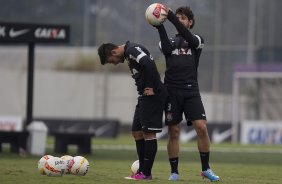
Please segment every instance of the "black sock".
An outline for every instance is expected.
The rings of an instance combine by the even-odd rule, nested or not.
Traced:
[[[139,140],[136,140],[136,146],[139,162],[139,167],[138,172],[142,172],[143,171],[144,161],[145,145],[145,140],[143,139]]]
[[[147,176],[150,176],[151,174],[151,172],[154,161],[157,151],[157,139],[153,139],[149,140],[145,140],[145,150],[144,165],[143,174]]]
[[[176,157],[174,158],[169,158],[169,160],[171,168],[171,173],[175,173],[179,174],[178,171],[178,159],[180,158]]]
[[[200,155],[202,167],[202,171],[204,171],[210,168],[209,163],[209,156],[210,152],[200,152]]]

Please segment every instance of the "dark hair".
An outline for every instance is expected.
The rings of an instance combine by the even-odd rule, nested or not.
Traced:
[[[193,20],[193,22],[191,26],[190,27],[191,30],[194,26],[195,22],[194,15],[190,7],[188,6],[182,6],[178,8],[177,8],[175,12],[175,14],[181,14],[187,16],[189,20]]]
[[[111,56],[111,51],[115,49],[116,47],[117,49],[117,45],[110,43],[104,43],[106,44],[102,44],[98,49],[98,56],[99,54],[101,64],[104,65],[106,63],[106,59],[110,56]]]

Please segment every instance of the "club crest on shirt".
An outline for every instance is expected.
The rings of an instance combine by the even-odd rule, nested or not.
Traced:
[[[166,113],[166,120],[168,121],[172,121],[172,117],[173,119],[172,114],[173,113]]]

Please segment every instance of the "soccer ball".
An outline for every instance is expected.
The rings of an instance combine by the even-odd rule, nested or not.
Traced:
[[[38,162],[38,170],[40,174],[45,175],[46,175],[45,171],[44,170],[45,164],[47,160],[53,157],[52,155],[44,155]]]
[[[159,3],[155,3],[153,4],[152,4],[146,9],[145,16],[148,23],[154,26],[160,25],[166,20],[167,16],[167,12],[162,8],[165,6]]]
[[[44,172],[45,172],[47,176],[62,176],[64,172],[64,166],[65,164],[63,160],[58,157],[52,157],[46,161],[44,166],[43,169],[44,167]]]
[[[131,170],[132,174],[136,174],[138,172],[139,166],[139,160],[137,160],[133,162],[131,166]]]
[[[84,176],[85,175],[86,175],[89,169],[89,163],[87,159],[81,156],[76,156],[70,161],[69,165],[71,174]]]
[[[70,174],[70,164],[73,163],[73,157],[69,155],[65,155],[60,158],[64,161],[63,169],[64,167],[64,174]]]

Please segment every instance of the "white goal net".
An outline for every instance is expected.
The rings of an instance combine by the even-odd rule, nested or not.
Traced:
[[[232,131],[233,133],[232,140],[235,144],[239,139],[239,125],[242,121],[249,120],[263,121],[267,122],[271,121],[276,122],[282,122],[282,72],[235,72],[233,79],[232,116]]]

